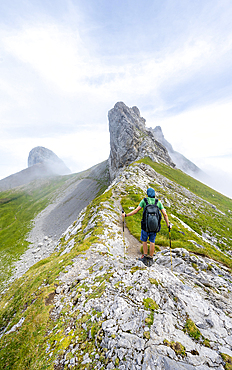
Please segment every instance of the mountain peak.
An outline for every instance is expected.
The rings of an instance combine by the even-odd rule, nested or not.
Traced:
[[[173,167],[175,166],[170,157],[166,148],[161,143],[157,141],[152,131],[146,128],[145,125],[146,120],[142,117],[141,117],[139,109],[135,106],[131,108],[127,107],[122,101],[115,104],[114,108],[109,111],[108,116],[109,120],[110,142],[111,149],[109,159],[109,168],[111,181],[114,179],[122,168],[127,165],[148,155],[154,162],[161,162]]]
[[[72,173],[69,169],[59,157],[52,151],[46,148],[41,146],[37,146],[30,151],[28,158],[28,167],[30,167],[40,163],[44,163],[51,171],[51,172],[59,175],[64,175]]]
[[[32,149],[29,154],[28,161],[28,168],[24,169],[1,180],[0,181],[0,191],[4,191],[20,186],[26,185],[35,180],[60,175],[66,175],[71,174],[70,170],[58,156],[50,150],[41,146],[39,146]]]
[[[174,150],[171,144],[165,139],[164,135],[160,126],[156,126],[154,129],[150,128],[151,131],[154,135],[157,141],[158,141],[163,145],[164,145],[168,152],[173,162],[175,163],[176,167],[180,169],[191,176],[198,178],[199,177],[203,178],[206,176],[205,175],[202,170],[198,167],[192,162],[184,156],[178,152]]]

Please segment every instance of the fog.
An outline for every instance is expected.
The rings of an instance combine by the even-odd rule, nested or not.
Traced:
[[[202,167],[201,167],[204,172],[204,174],[199,176],[198,177],[197,179],[215,190],[232,199],[232,176],[225,172],[215,167],[211,166],[206,166],[202,165]]]

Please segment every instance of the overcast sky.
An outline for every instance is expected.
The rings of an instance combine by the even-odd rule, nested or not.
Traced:
[[[43,146],[55,152],[74,173],[80,171],[109,158],[108,111],[120,100],[130,107],[137,106],[149,127],[161,126],[165,136],[175,149],[202,168],[221,175],[219,183],[227,183],[228,189],[223,192],[232,197],[232,124],[232,3],[228,0],[161,0],[84,0],[12,0],[8,1],[0,0],[0,179],[26,168],[29,151],[36,146]]]

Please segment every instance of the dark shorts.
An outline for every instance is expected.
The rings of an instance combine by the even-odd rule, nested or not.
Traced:
[[[141,230],[141,235],[140,240],[144,242],[146,242],[149,236],[149,239],[152,244],[153,243],[155,242],[156,234],[157,233],[153,232],[149,233],[143,230]]]

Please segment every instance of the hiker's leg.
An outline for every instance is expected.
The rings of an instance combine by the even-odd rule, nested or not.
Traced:
[[[151,233],[149,234],[150,246],[150,252],[149,254],[152,258],[154,253],[155,247],[155,243],[156,233]]]
[[[147,242],[143,242],[143,251],[144,255],[147,255],[148,251]]]
[[[155,243],[150,242],[150,250],[149,254],[152,258],[153,256],[155,247]]]
[[[147,232],[146,232],[143,230],[141,230],[141,235],[140,240],[142,241],[143,245],[143,251],[144,255],[147,255],[148,249],[147,244],[147,240],[148,236]]]

